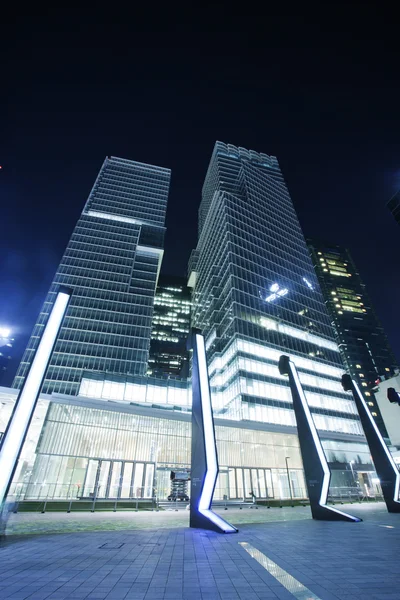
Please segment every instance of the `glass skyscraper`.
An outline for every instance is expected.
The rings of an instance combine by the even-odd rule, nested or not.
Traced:
[[[190,324],[190,311],[191,301],[190,292],[186,285],[186,279],[179,277],[161,275],[158,284],[154,301],[154,309],[149,361],[148,375],[168,375],[188,377],[188,353],[186,347]]]
[[[25,377],[55,298],[58,286],[63,285],[73,288],[73,295],[60,332],[42,390],[45,393],[57,392],[77,395],[84,371],[105,371],[123,374],[142,375],[146,374],[149,351],[154,296],[163,253],[166,212],[171,170],[109,156],[104,162],[62,258],[14,380],[14,387],[20,387]]]
[[[346,248],[315,239],[308,239],[308,244],[312,259],[334,330],[343,361],[349,373],[357,382],[364,396],[366,402],[383,436],[387,437],[387,432],[378,406],[373,393],[379,378],[387,378],[393,376],[399,369],[382,326],[375,313],[365,287],[349,252]]]
[[[297,366],[317,428],[321,431],[331,432],[331,440],[336,440],[347,434],[361,437],[362,431],[352,398],[343,391],[340,381],[343,369],[339,350],[300,225],[276,158],[217,141],[204,183],[202,200],[199,210],[199,240],[190,262],[189,284],[193,287],[192,314],[193,325],[200,328],[205,335],[211,388],[215,415],[222,418],[256,421],[274,426],[284,433],[286,427],[296,425],[287,381],[278,371],[278,361],[281,354],[289,354]],[[325,449],[329,448],[329,442],[324,441]]]

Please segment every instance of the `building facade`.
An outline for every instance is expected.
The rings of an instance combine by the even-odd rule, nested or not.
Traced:
[[[329,433],[331,441],[343,440],[343,435],[356,436],[365,442],[353,399],[341,388],[340,378],[344,370],[340,353],[300,225],[276,158],[260,153],[217,142],[213,152],[203,189],[202,201],[199,210],[199,240],[190,262],[189,284],[193,287],[192,304],[192,323],[205,334],[214,415],[218,418],[275,425],[284,435],[285,427],[296,426],[289,388],[285,378],[279,374],[278,363],[281,354],[289,354],[297,367],[319,432]],[[331,481],[343,482],[347,471],[349,485],[354,484],[350,468],[332,461],[332,468],[336,470]]]
[[[188,353],[186,347],[190,324],[190,308],[191,304],[190,291],[184,278],[160,275],[155,297],[148,370],[148,375],[188,377]]]
[[[386,428],[392,446],[397,448],[398,452],[400,448],[400,375],[399,375],[380,381],[374,390],[374,395]],[[389,388],[393,388],[396,392],[395,397],[397,401],[392,403],[387,396]],[[400,452],[393,453],[398,460],[395,462],[400,462]]]
[[[365,287],[349,252],[346,248],[310,239],[308,245],[317,277],[320,285],[336,336],[343,362],[350,375],[357,381],[369,408],[383,436],[389,436],[373,393],[377,380],[393,376],[398,369],[396,362],[383,329],[375,313]]]
[[[65,285],[74,290],[55,348],[43,387],[43,393],[57,392],[75,395],[78,391],[84,370],[105,371],[143,376],[147,370],[154,296],[163,253],[166,211],[171,170],[114,157],[105,160],[62,258],[14,380],[14,387],[21,387],[55,298],[58,286]]]

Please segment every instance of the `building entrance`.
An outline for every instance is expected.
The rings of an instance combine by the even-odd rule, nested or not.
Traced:
[[[85,477],[83,485],[82,498],[114,499],[145,498],[151,498],[154,494],[154,486],[155,464],[147,462],[113,461],[89,459]]]

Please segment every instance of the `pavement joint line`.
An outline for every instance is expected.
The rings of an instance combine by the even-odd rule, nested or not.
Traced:
[[[241,547],[266,570],[284,587],[298,600],[323,600],[315,594],[308,588],[269,558],[259,550],[247,542],[237,542]]]

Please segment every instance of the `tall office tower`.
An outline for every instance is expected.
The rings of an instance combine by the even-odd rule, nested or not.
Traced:
[[[149,352],[154,296],[163,253],[164,226],[171,170],[114,157],[105,160],[62,258],[14,380],[14,387],[20,387],[25,377],[53,303],[58,286],[63,285],[73,288],[73,295],[51,360],[42,391],[46,393],[57,392],[77,395],[83,371],[107,371],[123,374],[142,375],[146,373]]]
[[[400,189],[390,200],[387,205],[397,223],[400,224]]]
[[[336,335],[336,340],[339,346],[343,361],[352,377],[356,379],[374,418],[382,434],[387,438],[387,432],[372,390],[376,385],[377,378],[393,376],[398,368],[396,362],[383,329],[374,311],[364,285],[350,254],[346,248],[329,244],[320,240],[308,239],[308,245],[315,270]]]
[[[281,354],[289,354],[297,365],[318,430],[324,431],[324,444],[331,462],[345,462],[339,440],[362,441],[362,431],[352,398],[343,392],[340,381],[344,369],[324,302],[300,225],[276,158],[217,141],[204,183],[202,200],[199,210],[199,240],[189,265],[189,285],[193,287],[192,308],[192,324],[204,331],[213,404],[216,416],[230,419],[259,421],[265,429],[282,432],[282,445],[286,444],[284,435],[295,422],[288,382],[278,371],[278,362]]]
[[[188,377],[188,355],[186,347],[190,324],[190,307],[191,303],[190,292],[186,285],[186,280],[180,277],[168,276],[160,276],[155,298],[148,371],[148,375],[172,375]]]

